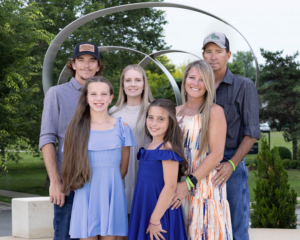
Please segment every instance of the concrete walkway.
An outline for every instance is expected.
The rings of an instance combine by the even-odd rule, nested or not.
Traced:
[[[288,229],[290,230],[282,229],[249,229],[250,240],[267,240],[265,239],[280,240],[284,239],[289,240],[300,240],[300,226],[298,225],[297,229]],[[12,233],[12,228],[11,223],[12,225],[11,210],[11,204],[5,203],[0,202],[0,240],[21,240],[24,238],[11,237]],[[21,193],[3,190],[0,190],[0,195],[8,197],[16,198],[33,197],[40,197],[37,195],[29,194],[25,193]],[[296,209],[297,219],[299,225],[300,223],[300,206],[298,205]],[[52,238],[43,238],[41,239],[34,239],[37,240],[52,240]],[[297,200],[300,201],[300,197],[298,197]]]
[[[38,195],[30,194],[26,193],[14,192],[15,191],[0,190],[0,196],[2,196],[14,198],[20,198],[35,197],[41,197]]]
[[[283,229],[249,229],[250,240],[270,240],[268,239],[276,240],[280,240],[284,239],[289,240],[299,240],[300,232],[300,230],[288,229],[289,230]],[[19,238],[13,237],[9,236],[11,237],[0,237],[0,240],[20,240],[25,238]],[[37,240],[52,240],[52,238],[43,238],[41,239],[34,239]]]

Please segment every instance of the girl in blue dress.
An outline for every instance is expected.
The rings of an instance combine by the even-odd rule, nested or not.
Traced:
[[[97,240],[116,240],[117,236],[127,236],[128,230],[127,205],[122,179],[126,176],[128,165],[130,147],[135,145],[134,137],[130,128],[127,124],[122,122],[121,118],[116,119],[108,115],[108,107],[113,98],[113,92],[111,83],[104,77],[97,76],[87,80],[82,90],[76,111],[67,129],[65,137],[63,157],[62,174],[63,185],[62,192],[68,194],[70,190],[76,190],[74,200],[69,231],[71,238],[75,238]]]
[[[176,189],[177,181],[184,175],[187,165],[182,148],[182,132],[177,123],[176,116],[175,106],[172,101],[164,99],[157,99],[150,104],[146,113],[145,133],[151,139],[151,143],[144,148],[143,147],[138,151],[139,167],[137,178],[137,182],[134,193],[128,235],[128,240],[151,240],[155,239],[176,240],[185,240],[186,236],[183,216],[180,208],[171,210],[170,205]]]

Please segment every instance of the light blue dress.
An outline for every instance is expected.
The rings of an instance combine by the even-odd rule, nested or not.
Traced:
[[[133,134],[129,126],[124,126],[121,118],[118,118],[115,126],[113,129],[102,131],[91,130],[88,145],[88,152],[91,168],[91,181],[81,189],[76,190],[73,205],[69,232],[72,238],[86,238],[98,235],[105,236],[127,236],[128,230],[128,223],[127,204],[122,179],[120,172],[120,166],[122,150],[122,146],[136,146]]]

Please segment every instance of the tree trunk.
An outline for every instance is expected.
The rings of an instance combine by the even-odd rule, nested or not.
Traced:
[[[297,160],[297,138],[292,138],[293,153],[293,160]]]
[[[297,139],[296,137],[292,137],[292,141],[293,155],[293,160],[297,160]],[[295,130],[294,127],[294,121],[292,120],[290,125],[290,129],[291,135],[293,134]]]
[[[5,174],[6,176],[5,165],[5,149],[2,145],[1,148],[1,154],[2,152],[1,156],[2,155],[1,159],[2,157],[1,162],[1,168],[3,177]]]

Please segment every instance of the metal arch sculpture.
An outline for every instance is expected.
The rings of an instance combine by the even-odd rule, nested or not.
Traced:
[[[107,51],[122,50],[134,52],[144,55],[146,57],[143,59],[149,59],[149,62],[152,61],[160,68],[167,77],[172,87],[175,94],[176,101],[177,105],[181,105],[182,103],[180,92],[175,80],[174,79],[167,69],[165,68],[163,64],[161,64],[158,60],[150,58],[150,56],[144,53],[130,48],[115,46],[101,46],[103,47],[98,47],[99,51],[102,52]],[[69,74],[65,66],[60,75],[58,82],[58,84],[60,84],[66,81],[69,75]]]
[[[178,53],[187,53],[192,55],[200,59],[202,59],[201,58],[191,53],[179,50],[164,50],[153,53],[149,55],[148,55],[144,53],[130,48],[115,46],[100,46],[102,47],[98,47],[100,53],[101,52],[107,51],[122,50],[129,51],[138,53],[143,55],[146,57],[138,64],[143,68],[152,61],[160,68],[167,77],[173,89],[175,96],[177,105],[181,105],[182,101],[179,89],[173,77],[165,67],[157,60],[155,58],[164,54],[177,52]],[[61,84],[67,82],[69,75],[70,75],[65,65],[59,77],[58,82],[57,84]]]
[[[256,87],[258,84],[258,64],[257,59],[250,45],[244,36],[234,27],[230,24],[224,20],[218,17],[203,10],[196,8],[184,5],[171,3],[167,3],[161,2],[162,3],[152,2],[146,3],[139,3],[123,5],[109,8],[97,11],[86,15],[74,21],[68,25],[62,30],[56,36],[51,43],[47,51],[44,60],[42,77],[44,94],[52,85],[52,73],[55,59],[58,52],[62,44],[65,40],[68,37],[77,29],[86,23],[97,18],[107,15],[123,11],[130,10],[140,9],[154,7],[170,7],[184,9],[193,11],[201,13],[212,17],[226,24],[231,27],[235,30],[242,36],[249,46],[254,58],[256,65]]]
[[[201,59],[200,57],[196,55],[185,51],[179,50],[174,50],[170,49],[168,50],[164,50],[158,51],[149,55],[150,57],[151,58],[147,57],[146,57],[138,64],[142,67],[145,68],[147,64],[149,64],[152,60],[153,59],[154,59],[159,56],[170,53],[184,53],[192,55],[196,57],[197,58]]]

